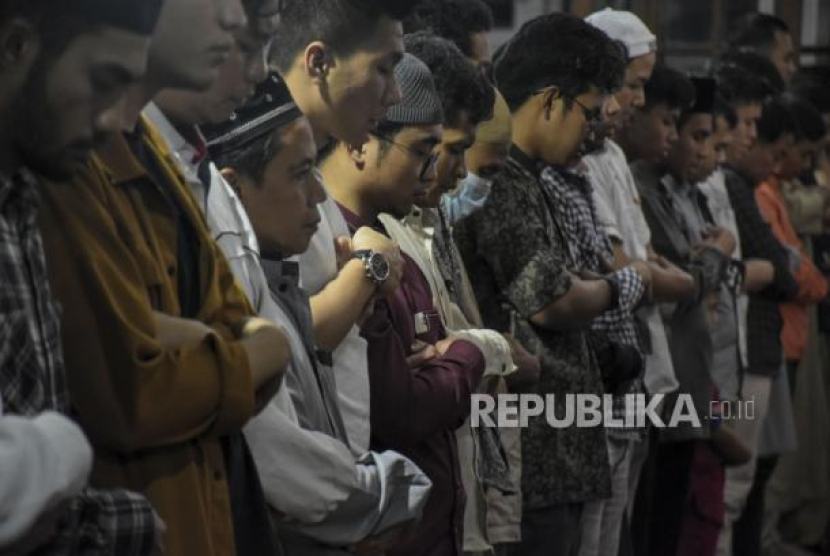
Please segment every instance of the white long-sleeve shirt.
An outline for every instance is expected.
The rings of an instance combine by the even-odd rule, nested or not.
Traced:
[[[0,550],[21,540],[43,514],[54,508],[62,502],[78,495],[86,484],[92,465],[92,451],[80,428],[66,417],[54,412],[45,412],[33,418],[3,415],[0,407]]]

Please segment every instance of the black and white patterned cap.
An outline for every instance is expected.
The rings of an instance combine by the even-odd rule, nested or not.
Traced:
[[[282,127],[302,117],[302,113],[294,101],[283,79],[277,73],[272,73],[263,83],[258,86],[253,97],[244,105],[233,113],[227,122],[220,124],[203,126],[202,131],[207,141],[209,152],[214,159],[232,152],[244,149],[256,141]]]

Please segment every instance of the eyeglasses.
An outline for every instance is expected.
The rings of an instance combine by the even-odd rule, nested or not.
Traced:
[[[581,110],[587,126],[587,132],[585,142],[587,144],[595,143],[601,136],[603,123],[602,118],[602,107],[604,103],[600,103],[596,108],[589,109],[575,97],[567,97],[561,96],[571,101],[577,105]],[[549,112],[557,96],[551,93],[546,102],[546,110]],[[537,95],[550,93],[554,86],[550,86],[536,91],[532,94]]]
[[[434,170],[440,154],[436,151],[431,151],[427,153],[409,146],[398,143],[394,141],[390,138],[380,134],[372,133],[376,138],[400,149],[409,154],[422,160],[423,162],[419,175],[419,180],[423,182],[428,181],[428,176]]]
[[[593,109],[588,108],[574,96],[567,97],[564,95],[561,96],[575,103],[581,110],[586,121],[590,128],[594,128],[600,125],[602,121],[602,103]],[[554,86],[550,86],[538,90],[533,93],[535,95],[549,94]],[[557,96],[552,94],[548,98],[546,102],[546,108],[550,109]]]

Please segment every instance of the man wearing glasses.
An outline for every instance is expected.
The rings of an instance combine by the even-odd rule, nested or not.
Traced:
[[[444,110],[444,129],[441,142],[433,152],[440,155],[437,162],[435,179],[408,216],[400,221],[389,215],[382,215],[381,221],[392,238],[399,242],[403,251],[415,260],[429,282],[435,304],[445,328],[472,342],[484,353],[485,374],[478,391],[489,395],[538,379],[539,361],[531,356],[514,341],[494,330],[484,329],[479,310],[464,264],[452,238],[451,222],[444,211],[446,196],[467,173],[465,154],[476,139],[478,125],[494,113],[495,93],[491,84],[451,41],[425,33],[405,36],[406,50],[421,60],[432,71]],[[521,449],[518,430],[483,426],[472,427],[469,419],[456,433],[461,473],[467,499],[464,517],[464,554],[500,554],[508,543],[515,542],[520,536],[519,470]]]
[[[404,253],[404,269],[399,288],[392,294],[378,299],[372,312],[361,326],[361,335],[367,340],[370,383],[372,451],[395,450],[408,457],[425,472],[434,485],[416,533],[389,553],[398,556],[417,554],[433,556],[460,556],[464,498],[454,432],[466,419],[470,410],[470,396],[475,391],[484,370],[482,353],[471,343],[448,336],[434,303],[429,283],[413,259]],[[382,212],[403,219],[436,181],[434,148],[441,143],[443,115],[441,102],[428,67],[408,53],[394,72],[404,100],[391,108],[368,143],[361,148],[340,143],[321,165],[323,178],[353,232],[365,225],[387,232],[377,219]]]
[[[552,14],[527,22],[495,61],[496,80],[513,114],[514,142],[505,170],[495,178],[491,194],[482,209],[456,224],[455,235],[488,327],[505,332],[514,326],[516,340],[541,357],[541,375],[535,393],[555,395],[555,413],[564,416],[566,394],[602,394],[604,389],[596,358],[591,355],[588,331],[595,319],[612,309],[627,313],[638,304],[650,281],[651,271],[641,261],[609,274],[600,256],[603,246],[596,234],[583,234],[592,208],[585,178],[568,168],[576,161],[598,111],[610,93],[620,87],[626,63],[618,47],[603,33],[571,15]],[[609,497],[610,489],[609,465],[604,428],[551,428],[542,417],[531,418],[522,432],[522,541],[515,554],[555,556],[574,554],[579,548],[580,521],[585,503]]]

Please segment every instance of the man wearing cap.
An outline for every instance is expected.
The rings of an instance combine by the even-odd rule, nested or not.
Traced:
[[[405,97],[402,104],[392,108],[388,117],[389,122],[406,122],[405,114],[399,112],[412,103],[405,96],[419,90],[410,83],[420,74],[435,69],[433,76],[444,112],[444,128],[436,171],[436,182],[424,196],[416,198],[416,204],[404,219],[385,214],[380,219],[389,234],[417,264],[429,282],[434,302],[442,321],[448,330],[476,344],[484,355],[486,379],[479,386],[482,391],[492,393],[503,383],[503,376],[515,370],[508,341],[498,332],[484,329],[464,265],[451,237],[451,232],[439,204],[448,185],[457,183],[459,171],[463,167],[466,148],[472,142],[476,127],[489,111],[492,87],[452,43],[439,37],[419,33],[405,38],[407,49],[425,64],[401,64],[398,79]],[[456,433],[462,479],[467,497],[465,511],[463,548],[466,553],[490,553],[495,543],[516,542],[519,537],[520,507],[513,510],[509,524],[502,524],[501,537],[493,538],[490,533],[490,522],[486,496],[497,490],[517,498],[519,483],[512,484],[497,428],[484,427],[472,429],[468,420]],[[453,98],[453,91],[466,91],[462,103]],[[511,526],[515,528],[511,536],[503,531]]]
[[[279,536],[288,554],[343,553],[348,545],[359,551],[368,543],[381,550],[399,539],[394,530],[420,517],[431,483],[412,462],[394,452],[362,454],[356,462],[352,455],[337,400],[335,381],[327,355],[316,348],[308,296],[298,285],[299,268],[290,257],[305,251],[320,222],[317,206],[326,196],[314,167],[317,152],[308,120],[300,113],[281,78],[273,74],[257,91],[255,97],[226,124],[206,128],[213,155],[247,211],[261,247],[262,267],[267,275],[268,317],[283,326],[293,347],[284,387],[245,430],[258,466],[270,505],[286,517],[279,520]]]
[[[464,508],[464,489],[461,481],[455,431],[469,415],[471,394],[475,391],[484,370],[484,361],[480,351],[473,343],[448,335],[434,302],[429,282],[414,260],[404,253],[404,269],[400,288],[392,295],[376,301],[374,310],[362,326],[361,333],[368,343],[373,449],[394,449],[411,458],[433,482],[433,489],[422,520],[411,539],[387,553],[393,555],[461,556],[462,534]],[[386,232],[378,217],[383,212],[402,219],[433,185],[435,179],[436,147],[441,141],[444,118],[440,100],[428,69],[413,56],[405,56],[399,73],[404,100],[390,110],[391,119],[384,120],[361,149],[340,143],[322,163],[322,172],[352,231],[368,224]]]
[[[118,131],[120,119],[114,107],[122,101],[130,83],[144,75],[151,36],[162,5],[161,1],[84,0],[76,2],[50,1],[15,3],[0,8],[0,47],[4,61],[0,77],[0,118],[6,123],[0,131],[0,321],[0,458],[4,462],[0,489],[0,551],[4,554],[120,554],[149,555],[157,550],[156,522],[152,508],[145,498],[125,491],[85,489],[91,465],[91,450],[80,428],[65,416],[71,410],[63,364],[58,310],[46,278],[44,253],[36,221],[39,202],[37,174],[53,177],[65,175],[86,158],[98,137]],[[107,79],[107,88],[94,88],[94,79]]]
[[[168,88],[203,89],[210,86],[233,47],[233,33],[245,23],[245,13],[239,0],[171,0],[166,2],[152,43],[147,76],[134,86],[124,111],[130,131],[110,137],[71,181],[45,186],[42,227],[52,281],[70,327],[63,328],[69,385],[79,420],[96,447],[92,484],[136,488],[148,497],[168,527],[164,538],[166,554],[234,555],[246,548],[235,539],[238,500],[259,487],[255,471],[237,482],[236,463],[245,456],[241,428],[277,387],[289,354],[287,340],[279,329],[255,316],[214,241],[165,144],[147,120],[138,118],[141,109],[160,91]],[[260,515],[268,521],[263,500]]]
[[[614,94],[620,110],[614,114],[605,113],[596,150],[582,159],[592,185],[598,225],[610,239],[616,267],[621,267],[633,260],[645,261],[652,258],[651,236],[641,208],[641,201],[624,153],[614,139],[617,133],[626,127],[635,111],[645,105],[644,86],[651,76],[656,61],[656,38],[634,13],[609,9],[589,15],[586,21],[620,43],[625,49],[628,61],[622,87]],[[583,534],[586,538],[581,551],[583,555],[616,553],[625,511],[633,497],[647,450],[647,440],[627,432],[614,429],[608,431],[609,459],[614,470],[612,498],[588,505],[583,522]],[[650,395],[670,393],[677,386],[662,319],[655,304],[640,308],[636,317],[640,333],[640,344],[645,357],[645,369],[642,385]],[[690,291],[691,277],[665,262],[652,268],[654,280],[652,295],[653,301],[679,301],[686,290]]]
[[[143,112],[163,137],[175,161],[205,216],[210,230],[246,293],[252,280],[250,267],[258,263],[256,249],[247,248],[254,234],[241,206],[208,158],[199,125],[225,120],[267,75],[265,53],[274,33],[278,17],[279,4],[277,0],[243,0],[248,23],[234,32],[234,46],[227,60],[219,69],[219,77],[207,91],[167,90],[160,92]],[[276,550],[264,496],[256,480],[256,469],[240,435],[223,440],[229,487],[234,494],[232,498],[236,547],[239,556],[272,553]]]

